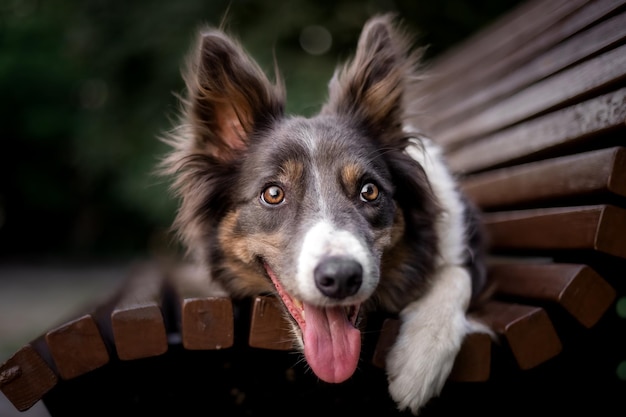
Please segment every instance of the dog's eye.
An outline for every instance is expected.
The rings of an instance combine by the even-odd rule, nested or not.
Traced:
[[[272,205],[276,205],[281,203],[284,201],[285,195],[283,190],[280,186],[273,185],[264,189],[261,195],[261,200],[265,203]]]
[[[378,198],[379,194],[379,190],[377,186],[375,184],[371,183],[367,183],[361,188],[360,195],[361,200],[366,202],[370,202],[374,201]]]

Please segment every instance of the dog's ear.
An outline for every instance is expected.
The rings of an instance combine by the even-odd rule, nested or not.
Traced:
[[[222,160],[230,160],[235,156],[236,151],[246,147],[252,131],[267,127],[276,118],[282,115],[284,106],[284,96],[282,83],[272,84],[257,64],[243,49],[239,44],[220,30],[209,29],[201,31],[198,43],[188,62],[187,70],[184,76],[188,94],[186,102],[186,116],[194,137],[196,150]]]
[[[401,127],[404,114],[403,102],[413,82],[417,79],[416,73],[419,51],[411,51],[409,39],[393,21],[393,16],[388,14],[374,17],[367,21],[361,33],[354,58],[336,71],[329,85],[329,99],[321,113],[339,113],[355,118],[374,132],[378,132]]]

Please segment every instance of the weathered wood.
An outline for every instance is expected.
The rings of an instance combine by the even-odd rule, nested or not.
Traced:
[[[464,144],[462,148],[448,152],[448,161],[452,169],[458,173],[468,173],[510,162],[543,153],[574,144],[619,127],[623,127],[626,120],[626,87],[529,121],[503,131],[485,137],[478,141]]]
[[[0,390],[15,407],[18,411],[26,411],[39,401],[45,394],[57,384],[57,377],[55,373],[30,345],[26,345],[19,350],[0,366]]]
[[[249,336],[248,342],[251,347],[278,350],[292,350],[295,348],[293,341],[290,324],[284,316],[278,300],[274,297],[268,296],[259,296],[254,298]]]
[[[519,367],[524,370],[533,368],[559,354],[562,349],[562,344],[546,311],[539,307],[535,307],[519,304],[490,301],[482,306],[475,314],[477,318],[486,324],[506,341]]]
[[[475,203],[484,209],[525,204],[570,197],[606,193],[611,193],[626,197],[626,148],[615,147],[605,149],[495,170],[465,178],[462,183],[462,188]]]
[[[234,328],[234,322],[232,301],[222,289],[212,285],[207,276],[199,269],[190,265],[184,265],[172,270],[168,283],[173,289],[180,322],[178,323],[183,345],[186,349],[195,350],[214,350],[226,348],[233,346]]]
[[[424,83],[423,94],[428,97],[431,93],[436,95],[448,88],[455,90],[458,84],[448,87],[450,80],[464,79],[467,75],[473,73],[476,68],[486,68],[514,53],[523,45],[541,36],[557,22],[574,13],[589,2],[585,0],[565,1],[539,1],[523,3],[510,12],[457,46],[452,48],[433,62],[432,66],[437,69],[433,73],[433,78]]]
[[[447,147],[456,146],[464,142],[472,140],[524,120],[540,113],[545,112],[572,102],[578,98],[616,82],[626,76],[626,44],[546,79],[512,95],[471,118],[441,131],[434,132],[435,138]]]
[[[109,362],[109,354],[94,318],[91,314],[86,314],[59,326],[45,333],[45,340],[60,376],[64,379],[71,379],[92,371],[104,365]]]
[[[626,228],[626,210],[618,207],[606,205],[523,210],[505,212],[487,213],[483,216],[486,229],[490,237],[490,242],[493,249],[502,250],[514,249],[555,250],[577,249],[584,250],[593,250],[621,257],[626,257],[626,240],[623,233]]]
[[[187,298],[183,301],[182,336],[182,341],[185,348],[192,350],[217,350],[233,346],[233,306],[230,298],[220,297],[207,297],[205,298]]]
[[[526,52],[529,48],[533,48],[538,43],[544,44],[547,39],[546,33],[532,43],[524,45],[510,56],[484,68],[484,70],[470,72],[467,77],[463,77],[463,81],[450,97],[438,98],[439,105],[429,102],[428,111],[429,130],[435,133],[460,122],[479,112],[497,100],[505,97],[574,64],[592,56],[626,39],[626,13],[622,13],[571,38],[543,54],[529,60],[530,53]],[[588,5],[578,12],[573,20],[579,25],[556,25],[549,31],[563,38],[593,20],[601,18],[616,7],[616,1],[605,0]],[[463,86],[468,86],[472,91],[459,90]],[[513,65],[521,66],[511,71]]]
[[[589,328],[596,324],[612,304],[616,297],[616,290],[595,271],[586,265],[575,264],[549,263],[542,264],[525,262],[507,262],[494,264],[489,267],[489,280],[494,283],[497,294],[512,297],[518,297],[529,300],[536,300],[557,303],[562,307],[584,326]]]
[[[129,278],[111,314],[111,325],[118,357],[123,360],[129,360],[155,356],[165,353],[168,348],[168,344],[164,319],[162,313],[162,291],[166,276],[157,264],[148,263],[137,266]]]

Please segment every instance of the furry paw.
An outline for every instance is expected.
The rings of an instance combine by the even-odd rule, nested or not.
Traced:
[[[387,357],[387,371],[390,394],[400,410],[408,409],[416,416],[420,409],[433,397],[438,396],[448,377],[465,336],[475,328],[466,318],[465,312],[471,291],[466,271],[461,268],[446,268],[433,286],[425,296],[406,307],[400,316],[402,322],[399,334]]]
[[[390,394],[400,410],[408,409],[417,416],[419,410],[432,398],[438,395],[443,387],[449,375],[460,347],[462,338],[458,335],[466,333],[462,330],[456,330],[440,332],[427,325],[420,331],[409,337],[404,335],[403,339],[394,345],[387,358],[387,370]],[[446,337],[445,333],[454,333],[451,338]]]

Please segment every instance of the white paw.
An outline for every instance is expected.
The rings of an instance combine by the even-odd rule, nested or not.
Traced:
[[[420,331],[410,336],[402,333],[387,356],[387,370],[390,394],[400,410],[408,409],[417,416],[419,410],[432,398],[438,395],[443,387],[450,373],[463,338],[465,334],[464,325],[453,324],[447,329],[434,329],[426,323]]]
[[[474,327],[468,321],[465,315],[471,289],[466,271],[460,268],[444,268],[433,286],[425,296],[406,307],[400,315],[401,325],[399,334],[386,359],[386,364],[390,394],[400,410],[408,409],[416,416],[420,409],[432,398],[439,395],[450,373],[464,338]]]

